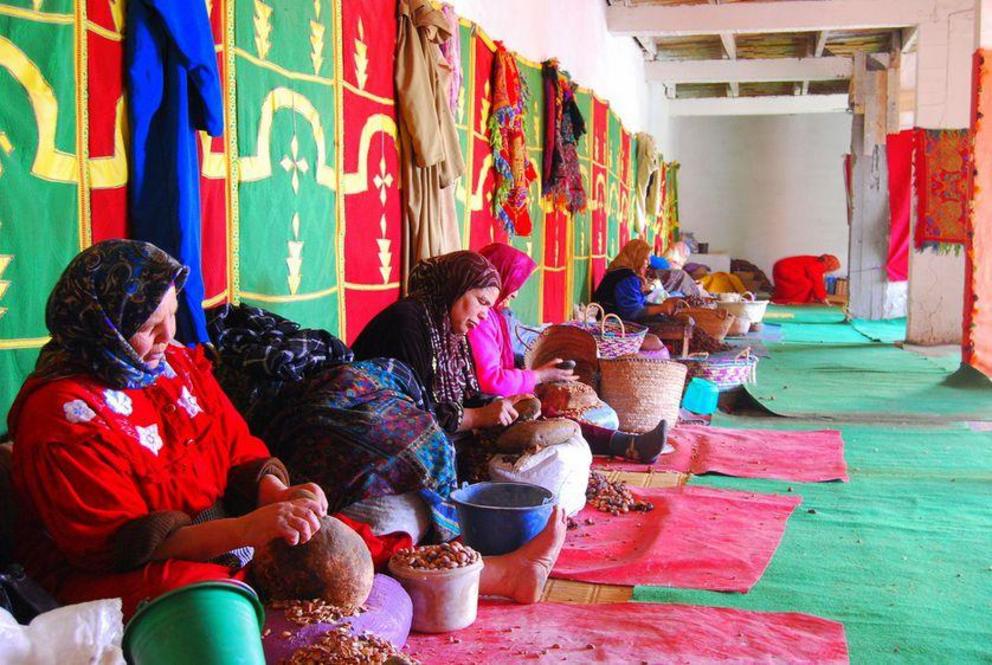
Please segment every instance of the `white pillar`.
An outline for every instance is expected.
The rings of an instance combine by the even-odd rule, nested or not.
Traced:
[[[928,129],[965,129],[970,125],[972,56],[975,37],[975,19],[974,0],[937,0],[933,20],[919,25],[916,100],[916,126]],[[910,251],[907,341],[913,343],[930,345],[960,343],[962,336],[962,320],[965,264],[963,250],[960,255],[939,255],[931,251],[920,252]]]

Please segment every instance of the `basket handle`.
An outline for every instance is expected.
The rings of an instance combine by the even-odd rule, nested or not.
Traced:
[[[736,355],[734,360],[738,361],[743,359],[746,360],[750,359],[751,355],[751,347],[746,347]]]
[[[584,314],[587,320],[590,309],[594,310],[598,310],[599,314],[593,319],[601,317],[605,319],[606,313],[604,309],[600,304],[595,302],[592,302],[587,305],[585,309]]]
[[[619,324],[621,331],[621,337],[626,337],[626,333],[624,324],[621,318],[615,314],[611,313],[604,316],[601,322],[601,335],[606,336],[605,328],[607,320],[614,317]]]
[[[528,351],[531,350],[536,343],[537,339],[536,336],[529,345],[520,335],[520,330],[522,329],[539,335],[544,332],[541,330],[528,327],[518,323],[514,330],[514,333],[517,339]]]
[[[747,291],[742,295],[742,299],[748,302],[753,302],[756,300],[756,296],[753,292]]]
[[[709,358],[709,352],[695,352],[688,355],[684,358],[705,360]]]

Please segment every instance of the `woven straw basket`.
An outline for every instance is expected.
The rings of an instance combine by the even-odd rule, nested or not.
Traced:
[[[649,359],[637,356],[625,356],[618,358],[600,360],[601,383],[600,397],[618,413],[620,430],[637,433],[650,432],[663,418],[671,428],[676,425],[687,371],[685,365],[675,362]]]
[[[583,330],[591,335],[596,341],[600,358],[614,358],[624,355],[637,353],[640,348],[647,333],[647,327],[636,323],[624,322],[616,314],[606,314],[602,307],[596,303],[590,303],[584,313],[584,321],[572,321],[565,323]],[[602,320],[598,323],[590,320],[590,310],[597,310],[602,316]]]
[[[579,376],[579,380],[595,389],[598,388],[600,367],[598,358],[596,341],[591,335],[580,328],[569,325],[554,325],[545,329],[528,349],[525,355],[525,366],[529,369],[537,368],[557,358],[575,361],[576,365],[574,372]]]
[[[677,313],[676,317],[681,319],[691,318],[695,321],[696,326],[712,337],[720,341],[726,337],[734,319],[734,315],[724,309],[696,308],[688,308]]]

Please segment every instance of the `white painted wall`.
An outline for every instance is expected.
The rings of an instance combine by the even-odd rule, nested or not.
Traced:
[[[774,261],[789,255],[832,253],[842,260],[841,274],[847,274],[848,230],[842,157],[849,149],[851,137],[851,117],[848,113],[770,116],[671,118],[668,141],[671,155],[680,162],[679,183],[680,216],[683,230],[695,232],[696,238],[710,243],[710,252],[723,252],[754,262],[770,276]]]
[[[632,38],[611,36],[607,31],[605,17],[606,3],[602,0],[448,0],[458,15],[479,24],[491,38],[503,41],[507,48],[538,62],[555,56],[578,83],[593,90],[600,97],[607,100],[630,131],[646,131],[648,124],[648,89],[646,84],[642,51]]]

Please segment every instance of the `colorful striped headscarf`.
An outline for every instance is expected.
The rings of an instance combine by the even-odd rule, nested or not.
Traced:
[[[469,290],[494,287],[500,289],[500,277],[495,267],[480,254],[469,251],[459,251],[421,261],[414,266],[409,278],[409,297],[421,302],[426,308],[435,369],[434,384],[431,388],[436,401],[448,401],[460,404],[467,392],[479,392],[467,339],[464,335],[457,335],[451,326],[450,312],[452,305]]]
[[[154,245],[134,240],[108,240],[89,247],[74,258],[62,274],[49,297],[46,309],[46,324],[53,338],[41,351],[33,378],[48,380],[79,374],[93,375],[114,389],[141,388],[152,384],[165,369],[164,362],[153,368],[145,364],[128,341],[155,311],[170,287],[181,290],[189,272],[188,268]]]

